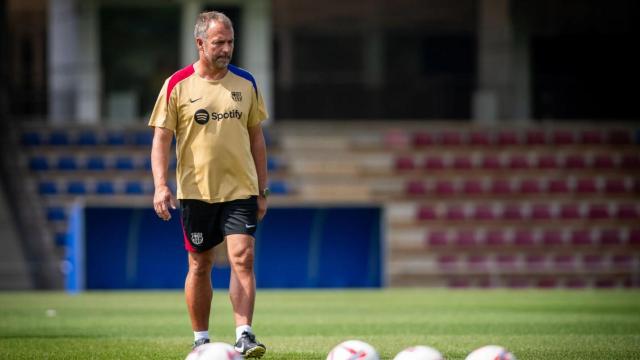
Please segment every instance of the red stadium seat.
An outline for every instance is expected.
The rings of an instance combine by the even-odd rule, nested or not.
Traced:
[[[552,229],[548,229],[543,232],[542,241],[543,245],[554,246],[561,245],[564,243],[563,236],[562,232],[558,230]]]
[[[509,157],[508,162],[508,167],[511,169],[526,169],[530,167],[528,156],[524,154],[513,154]]]
[[[499,169],[502,167],[502,163],[500,158],[498,155],[494,154],[484,154],[481,163],[482,168],[490,170],[494,170]]]
[[[596,288],[612,288],[616,286],[616,282],[614,279],[610,278],[599,278],[601,279],[597,279],[594,284]]]
[[[580,278],[571,278],[566,281],[565,286],[569,288],[578,289],[587,287],[587,283],[584,279]]]
[[[545,132],[541,130],[529,130],[526,134],[526,144],[531,145],[542,145],[547,144],[547,136]]]
[[[558,163],[557,155],[553,154],[542,154],[537,157],[537,162],[536,164],[539,169],[554,169],[559,167]]]
[[[502,214],[502,218],[506,220],[521,220],[525,218],[524,212],[523,205],[519,204],[507,204],[504,208]]]
[[[526,268],[530,270],[540,270],[545,268],[546,266],[546,260],[545,256],[538,254],[527,254],[524,259]]]
[[[486,255],[478,254],[472,254],[467,257],[467,267],[474,270],[485,270],[488,266],[488,259]]]
[[[551,277],[543,277],[545,278],[538,279],[535,285],[539,288],[548,289],[557,287],[559,282],[557,278]]]
[[[423,168],[427,170],[440,170],[445,168],[445,162],[443,158],[441,156],[437,155],[430,155],[425,158],[423,165]]]
[[[473,218],[477,220],[494,220],[495,218],[494,210],[492,206],[490,205],[484,204],[480,204],[475,206],[473,214]]]
[[[518,132],[505,130],[506,131],[501,131],[498,133],[497,140],[498,145],[505,146],[509,146],[521,144],[517,133]]]
[[[560,208],[560,216],[562,219],[569,220],[578,219],[582,218],[582,214],[581,210],[580,205],[572,203],[568,203],[570,204],[562,204]]]
[[[594,156],[593,163],[593,167],[597,168],[598,169],[611,169],[615,167],[615,159],[610,155],[612,154],[598,154]]]
[[[640,169],[640,154],[636,153],[627,153],[622,155],[620,166],[621,167],[625,169]]]
[[[611,262],[613,267],[617,269],[624,269],[626,270],[631,268],[633,264],[633,256],[629,254],[616,254],[612,256]]]
[[[512,269],[516,268],[517,264],[517,258],[515,255],[511,254],[499,254],[496,258],[496,263],[499,268],[504,270],[505,269]]]
[[[605,262],[604,256],[601,254],[585,254],[582,258],[582,263],[584,268],[591,270],[601,269],[604,266]]]
[[[437,214],[436,209],[431,205],[423,205],[419,207],[418,216],[418,220],[434,220],[438,217]]]
[[[546,203],[537,203],[532,206],[531,213],[531,218],[537,220],[546,220],[551,219],[555,217],[552,210],[551,205]]]
[[[531,230],[527,229],[519,229],[515,231],[514,240],[514,244],[518,246],[525,246],[523,247],[531,246],[535,245],[535,236],[533,232]]]
[[[395,160],[395,169],[399,171],[403,171],[414,170],[415,168],[415,164],[413,156],[409,155],[404,155],[406,156],[398,156]]]
[[[434,137],[431,133],[427,132],[418,132],[414,134],[413,139],[413,145],[416,147],[424,147],[433,145],[435,142]]]
[[[440,134],[440,140],[442,145],[446,145],[450,146],[455,145],[455,146],[464,144],[463,143],[463,137],[461,133],[460,132],[452,131],[445,131]]]
[[[442,255],[438,256],[437,260],[438,266],[441,269],[446,270],[450,270],[458,265],[459,260],[457,256],[452,254],[448,254],[446,255]]]
[[[430,232],[427,234],[426,241],[427,245],[433,247],[437,247],[444,246],[448,244],[448,238],[446,232],[442,231],[432,231],[434,232]]]
[[[462,205],[456,204],[452,204],[447,207],[445,216],[447,220],[454,221],[461,221],[466,219],[466,215],[464,206]]]
[[[484,186],[482,180],[474,178],[470,179],[465,179],[463,183],[463,191],[465,194],[472,195],[476,194],[475,195],[484,193]]]
[[[542,192],[543,191],[543,187],[540,181],[540,180],[533,178],[528,178],[526,179],[522,179],[520,183],[520,186],[519,191],[524,194],[537,194]]]
[[[558,254],[552,257],[552,262],[555,269],[562,270],[566,270],[573,269],[575,266],[575,260],[574,255],[570,254]]]
[[[632,203],[624,203],[622,204],[618,204],[615,215],[617,219],[624,220],[636,220],[636,219],[640,220],[640,213],[636,204]]]
[[[478,241],[477,236],[475,231],[471,230],[462,230],[455,233],[454,239],[454,243],[458,246],[465,247],[477,245]]]
[[[639,246],[640,244],[640,228],[634,228],[629,231],[628,238],[628,243],[631,245],[635,246]]]
[[[589,145],[602,144],[604,143],[604,134],[602,131],[598,130],[585,130],[581,132],[580,137],[580,143]]]
[[[591,233],[589,230],[577,229],[579,230],[573,230],[571,233],[571,244],[581,246],[590,245],[592,244]]]
[[[485,243],[490,246],[504,246],[507,242],[504,231],[502,230],[491,230],[486,233],[485,238]]]
[[[583,169],[587,167],[587,162],[583,154],[570,154],[565,157],[564,162],[564,168],[571,169]]]
[[[588,218],[592,220],[599,220],[611,218],[610,217],[609,207],[608,204],[596,203],[598,204],[591,204],[588,209]]]
[[[425,195],[427,191],[427,188],[424,182],[420,180],[412,180],[406,183],[406,193],[409,195],[416,196],[421,195]]]
[[[469,138],[469,143],[472,145],[477,145],[486,146],[491,145],[491,138],[489,133],[487,132],[483,132],[475,131],[470,133]]]
[[[622,242],[621,230],[617,229],[605,229],[600,231],[599,236],[599,243],[602,245],[620,245]]]
[[[472,160],[469,156],[465,155],[456,155],[458,156],[454,157],[453,163],[453,167],[457,169],[469,169],[473,168],[473,164]]]
[[[625,180],[626,179],[614,178],[609,178],[605,180],[605,191],[610,194],[620,194],[628,192],[627,188],[627,184]]]
[[[441,179],[436,181],[435,188],[435,192],[440,196],[449,196],[454,195],[456,191],[455,184],[452,180],[446,179]]]
[[[548,181],[547,191],[550,193],[558,194],[569,193],[571,190],[569,185],[569,181],[566,179],[552,179]]]
[[[599,191],[598,186],[597,179],[593,178],[581,178],[583,179],[578,179],[576,185],[576,192],[583,194],[590,193],[596,193]]]
[[[633,136],[631,132],[627,130],[611,130],[608,134],[608,143],[614,145],[627,145],[632,143],[632,140]]]
[[[573,144],[577,141],[575,141],[575,137],[573,132],[569,130],[555,130],[552,135],[552,143],[556,145],[568,145]]]
[[[408,134],[404,131],[400,130],[388,130],[384,135],[384,143],[387,148],[392,149],[409,149],[409,138]]]
[[[511,194],[512,192],[512,185],[510,180],[508,179],[494,179],[491,184],[491,189],[490,189],[492,193],[498,195]]]

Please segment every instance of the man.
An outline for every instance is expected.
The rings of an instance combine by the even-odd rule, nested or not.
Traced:
[[[267,190],[266,149],[261,123],[267,116],[263,99],[251,74],[230,64],[234,46],[234,29],[229,18],[220,12],[206,12],[198,16],[194,32],[195,41],[199,54],[198,61],[177,72],[166,80],[156,103],[149,123],[154,129],[151,157],[155,191],[153,203],[157,215],[164,220],[171,219],[170,208],[175,209],[175,198],[167,184],[168,162],[172,139],[175,133],[177,160],[177,197],[180,201],[180,206],[185,246],[188,252],[189,269],[185,284],[185,297],[194,334],[194,347],[209,342],[208,325],[212,297],[211,272],[214,260],[214,247],[226,240],[231,271],[229,290],[236,326],[236,351],[248,358],[260,358],[266,351],[265,346],[256,340],[251,327],[255,300],[254,249],[254,234],[258,223],[267,211]]]

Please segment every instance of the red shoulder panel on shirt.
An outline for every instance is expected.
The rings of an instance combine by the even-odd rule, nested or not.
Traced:
[[[168,104],[173,88],[181,81],[187,78],[192,75],[195,71],[193,65],[191,64],[186,67],[174,73],[171,77],[168,84],[167,89],[166,100]]]

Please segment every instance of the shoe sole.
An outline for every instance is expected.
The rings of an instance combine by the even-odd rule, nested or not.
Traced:
[[[265,354],[266,350],[265,348],[258,346],[248,350],[247,351],[244,355],[245,358],[260,358]]]

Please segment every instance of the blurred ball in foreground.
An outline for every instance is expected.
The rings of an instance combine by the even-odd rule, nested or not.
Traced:
[[[235,350],[231,345],[224,343],[218,342],[214,342],[201,345],[192,350],[186,358],[185,360],[243,360],[242,356],[238,353]]]
[[[516,358],[513,354],[503,347],[495,345],[489,345],[477,349],[470,353],[466,358],[466,360],[516,360]]]
[[[357,340],[349,340],[341,343],[334,347],[328,355],[326,360],[379,360],[379,357],[375,349],[367,343]]]
[[[415,346],[405,349],[396,355],[393,360],[445,360],[441,353],[437,350],[433,348],[427,346],[423,346]]]

